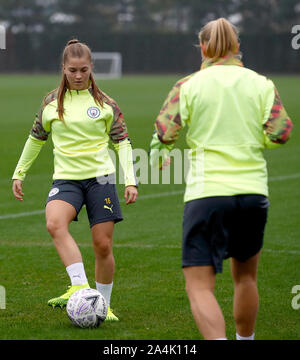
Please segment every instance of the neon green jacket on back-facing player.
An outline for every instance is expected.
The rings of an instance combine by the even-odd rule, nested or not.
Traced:
[[[119,156],[120,163],[124,172],[125,185],[137,185],[133,165],[132,149],[127,130],[121,111],[115,101],[107,96],[102,107],[95,103],[90,89],[84,90],[67,90],[64,100],[64,121],[58,120],[57,103],[57,90],[50,92],[45,98],[40,111],[35,120],[28,139],[13,175],[13,179],[23,180],[51,132],[54,146],[54,172],[53,179],[80,180],[111,174],[115,172],[115,167],[109,155],[108,148],[110,138]]]
[[[200,198],[214,196],[228,196],[240,194],[260,194],[268,196],[267,173],[266,162],[263,155],[264,149],[280,146],[288,140],[292,127],[292,123],[285,111],[273,82],[251,70],[245,68],[237,57],[225,57],[215,61],[205,60],[202,64],[201,70],[178,81],[169,94],[155,123],[155,130],[150,147],[150,160],[153,166],[157,163],[157,156],[158,150],[171,150],[179,135],[180,130],[186,125],[188,126],[186,140],[190,149],[189,154],[190,166],[186,180],[187,184],[184,200],[188,201]]]

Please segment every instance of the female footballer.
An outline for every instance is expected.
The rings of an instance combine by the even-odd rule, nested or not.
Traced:
[[[77,221],[77,217],[84,204],[86,208],[90,225],[95,256],[95,274],[97,290],[103,294],[109,306],[106,321],[119,321],[110,307],[110,303],[115,265],[112,247],[114,224],[122,220],[121,210],[115,186],[115,169],[108,152],[108,143],[110,138],[118,154],[125,178],[125,196],[126,204],[134,203],[138,196],[132,158],[132,150],[126,125],[120,109],[115,101],[104,93],[97,87],[92,72],[91,52],[88,46],[75,39],[67,43],[62,56],[62,77],[59,87],[51,92],[45,97],[40,111],[35,120],[28,139],[13,175],[13,193],[18,200],[23,201],[22,183],[30,167],[38,155],[51,132],[54,149],[54,168],[53,183],[46,204],[46,222],[48,231],[53,239],[54,244],[70,278],[71,284],[66,293],[48,301],[48,306],[64,308],[71,294],[82,288],[89,288],[80,251],[75,241],[67,229],[73,220]]]
[[[226,339],[224,316],[214,295],[216,273],[222,272],[223,259],[231,257],[231,268],[234,285],[234,315],[237,339],[254,339],[254,333],[259,301],[256,281],[259,256],[263,243],[264,230],[267,218],[268,200],[267,168],[263,153],[264,149],[280,146],[288,140],[292,127],[292,123],[285,110],[273,82],[243,66],[239,52],[238,34],[234,26],[223,17],[206,24],[199,34],[199,38],[203,61],[200,71],[179,80],[170,92],[156,121],[150,152],[152,165],[157,163],[156,151],[164,149],[170,150],[184,125],[188,126],[186,141],[189,147],[190,168],[186,178],[185,205],[183,219],[182,265],[186,283],[186,289],[194,318],[199,329],[205,339]]]

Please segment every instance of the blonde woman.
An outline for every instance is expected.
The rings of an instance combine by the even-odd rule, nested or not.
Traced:
[[[200,45],[203,59],[201,70],[178,81],[169,94],[155,123],[155,131],[151,144],[151,163],[155,164],[155,150],[171,149],[182,128],[187,124],[188,128],[186,139],[190,150],[190,166],[184,199],[185,203],[183,222],[182,265],[186,283],[186,289],[194,318],[200,331],[205,339],[226,339],[225,321],[220,307],[214,295],[216,273],[222,272],[223,259],[231,257],[231,267],[234,284],[234,315],[237,339],[254,339],[254,333],[259,301],[256,281],[259,256],[263,243],[264,228],[267,220],[268,198],[267,168],[263,153],[265,148],[281,147],[288,139],[293,125],[283,106],[278,93],[272,81],[244,67],[240,59],[238,35],[234,26],[223,17],[208,23],[199,34]]]
[[[95,269],[96,287],[104,296],[109,306],[107,321],[119,321],[110,307],[110,303],[115,265],[112,247],[114,224],[122,220],[122,216],[114,179],[115,168],[108,154],[108,143],[110,138],[119,156],[125,175],[125,196],[126,204],[135,203],[138,194],[132,159],[132,150],[126,125],[120,109],[115,101],[102,92],[97,86],[93,77],[91,52],[88,46],[75,39],[68,42],[62,54],[62,78],[59,87],[51,92],[45,97],[40,111],[36,118],[20,159],[13,175],[13,193],[18,200],[23,201],[22,184],[30,167],[38,155],[51,132],[54,146],[54,167],[53,184],[48,196],[46,208],[46,221],[48,231],[53,239],[54,244],[70,278],[71,284],[66,293],[48,301],[48,306],[65,308],[70,295],[79,289],[90,287],[86,276],[81,253],[75,241],[69,232],[69,225],[73,220],[77,221],[77,217],[83,205],[86,206],[91,230],[95,257]]]

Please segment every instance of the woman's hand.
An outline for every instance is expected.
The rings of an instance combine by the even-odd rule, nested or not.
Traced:
[[[126,205],[136,202],[136,201],[138,194],[137,188],[134,186],[128,186],[125,188],[125,192],[124,196],[126,203]]]
[[[24,192],[23,194],[22,189],[22,181],[20,180],[15,179],[14,181],[13,179],[13,183],[12,190],[14,195],[18,200],[23,201]]]
[[[171,159],[169,156],[168,158],[164,160],[160,168],[160,170],[163,170],[167,168],[171,163]]]

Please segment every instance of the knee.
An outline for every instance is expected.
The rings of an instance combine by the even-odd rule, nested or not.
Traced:
[[[49,233],[52,237],[54,237],[60,232],[66,229],[66,227],[62,222],[57,219],[47,219],[46,223],[46,227]]]
[[[244,276],[236,278],[234,281],[234,291],[239,293],[240,294],[249,294],[250,292],[253,293],[253,290],[256,294],[258,292],[257,283],[256,279],[251,276]]]
[[[111,238],[107,237],[108,236],[103,236],[103,237],[96,239],[94,239],[93,243],[95,254],[102,257],[108,257],[112,252],[112,242]]]
[[[192,303],[199,297],[199,292],[196,292],[195,287],[189,285],[191,284],[187,283],[185,285],[185,290],[188,298],[191,304]]]
[[[190,301],[196,300],[202,297],[212,293],[212,295],[214,291],[213,287],[206,283],[197,282],[193,281],[189,281],[187,280],[185,284],[185,289],[189,299],[190,299]]]
[[[215,277],[214,270],[210,267],[188,267],[183,270],[185,278],[185,289],[187,294],[190,299],[197,298],[202,295],[208,293],[214,293]]]
[[[185,285],[185,290],[187,294],[189,297],[193,294],[193,290],[195,289],[193,285],[189,282],[191,281],[186,280]]]

